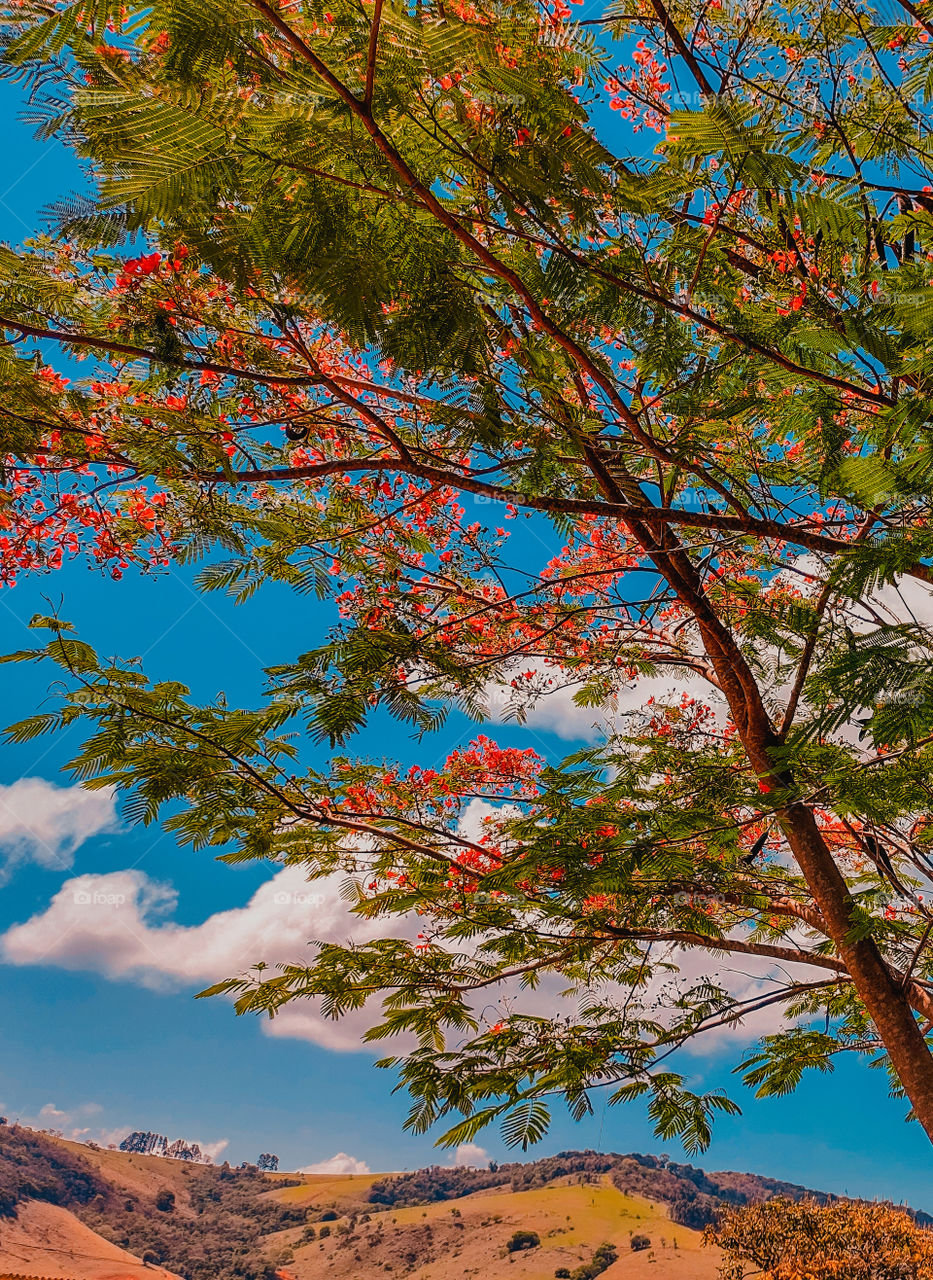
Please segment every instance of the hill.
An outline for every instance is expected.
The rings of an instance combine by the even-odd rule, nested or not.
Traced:
[[[305,1219],[304,1212],[276,1203],[265,1195],[271,1185],[259,1171],[211,1167],[78,1145],[17,1126],[0,1126],[0,1271],[82,1280],[157,1280],[178,1275],[187,1280],[258,1280],[267,1272],[267,1239]],[[50,1224],[45,1246],[25,1257],[21,1238],[31,1232],[38,1207]],[[97,1264],[101,1257],[112,1263],[102,1272]]]
[[[482,1170],[435,1166],[410,1173],[360,1176],[264,1174],[253,1168],[195,1165],[182,1161],[84,1146],[15,1126],[0,1126],[0,1275],[71,1280],[245,1280],[456,1280],[506,1274],[513,1280],[550,1280],[557,1275],[586,1280],[601,1274],[613,1280],[715,1280],[718,1264],[717,1251],[702,1247],[700,1231],[724,1205],[749,1203],[779,1194],[828,1200],[827,1194],[746,1173],[713,1173],[650,1156],[568,1151],[536,1162],[496,1164]]]
[[[498,1165],[487,1170],[432,1167],[379,1180],[371,1186],[370,1200],[390,1206],[411,1205],[452,1198],[490,1188],[508,1186],[513,1191],[533,1189],[573,1175],[609,1175],[617,1190],[665,1204],[673,1222],[699,1230],[713,1223],[723,1204],[740,1205],[781,1195],[796,1200],[808,1197],[824,1203],[833,1197],[801,1186],[751,1174],[730,1172],[708,1173],[689,1165],[676,1164],[663,1157],[575,1152],[565,1152],[539,1161]],[[929,1226],[933,1220],[920,1213],[917,1217]]]
[[[62,1207],[39,1201],[26,1201],[20,1205],[16,1218],[0,1220],[0,1271],[11,1268],[11,1274],[23,1276],[41,1276],[51,1280],[176,1280],[175,1274],[157,1266],[143,1264],[141,1258],[103,1238]]]
[[[595,1175],[595,1181],[562,1178],[531,1190],[514,1191],[503,1186],[429,1204],[346,1215],[333,1224],[314,1224],[302,1231],[283,1233],[283,1243],[291,1246],[285,1270],[297,1280],[359,1280],[379,1275],[417,1280],[463,1280],[507,1274],[511,1280],[551,1280],[560,1269],[583,1280],[601,1273],[590,1269],[604,1244],[610,1244],[619,1260],[602,1273],[609,1280],[624,1274],[627,1280],[715,1280],[719,1253],[702,1246],[699,1232],[673,1224],[664,1206],[621,1193],[606,1176]],[[510,1253],[508,1244],[518,1232],[533,1233],[539,1243]],[[635,1253],[632,1238],[646,1235],[651,1245]]]

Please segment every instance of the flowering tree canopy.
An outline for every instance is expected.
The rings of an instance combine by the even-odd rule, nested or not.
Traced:
[[[332,601],[336,623],[325,647],[282,657],[260,708],[195,703],[183,682],[150,682],[137,665],[104,662],[57,617],[45,647],[13,656],[57,664],[65,676],[58,706],[12,730],[20,739],[81,720],[89,736],[73,767],[88,786],[117,786],[133,820],[159,820],[191,844],[347,876],[349,908],[374,923],[372,943],[321,946],[312,962],[221,983],[242,1011],[268,1012],[312,996],[335,1018],[369,1004],[375,1040],[398,1037],[390,1063],[413,1096],[412,1128],[461,1115],[444,1140],[459,1144],[498,1118],[511,1144],[539,1139],[558,1095],[581,1117],[602,1085],[614,1102],[642,1096],[660,1133],[702,1148],[725,1095],[694,1093],[669,1059],[685,1043],[768,1010],[781,1016],[736,1068],[759,1094],[782,1093],[848,1051],[880,1061],[933,1138],[933,908],[931,890],[933,388],[932,7],[812,0],[786,5],[619,0],[579,24],[560,0],[331,0],[157,0],[136,12],[106,0],[20,0],[6,4],[4,68],[29,85],[39,129],[62,135],[87,163],[94,190],[55,209],[55,233],[0,253],[4,489],[0,499],[0,572],[5,582],[83,554],[113,574],[206,556],[200,585],[243,599],[272,579]],[[453,706],[482,721],[572,686],[577,703],[610,713],[600,742],[560,763],[480,737],[435,768],[410,768],[353,754],[353,737],[378,708],[428,734]],[[761,975],[753,994],[737,993],[717,967],[731,956]],[[640,133],[634,156],[607,148],[620,118]],[[308,768],[306,741],[340,751],[326,768]],[[548,549],[535,564],[523,528]]]

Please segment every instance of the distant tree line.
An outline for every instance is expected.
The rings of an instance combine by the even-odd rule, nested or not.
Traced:
[[[212,1157],[201,1149],[197,1142],[189,1142],[180,1138],[170,1143],[165,1135],[152,1131],[133,1131],[120,1142],[118,1150],[135,1154],[152,1155],[209,1165],[213,1163]],[[261,1172],[273,1172],[279,1169],[279,1155],[267,1152],[259,1155],[255,1166],[244,1161],[239,1167],[243,1169],[257,1169]]]
[[[632,1154],[616,1159],[611,1176],[613,1184],[624,1193],[662,1201],[667,1204],[672,1221],[695,1230],[702,1230],[714,1224],[725,1207],[736,1207],[767,1200],[779,1195],[795,1201],[810,1197],[819,1203],[829,1202],[833,1197],[824,1193],[811,1191],[801,1186],[755,1175],[738,1173],[709,1173],[690,1165],[671,1162],[665,1157]]]
[[[166,1137],[160,1134],[150,1131],[134,1131],[125,1137],[119,1144],[119,1150],[139,1154],[165,1156],[168,1145]]]
[[[486,1170],[435,1165],[425,1169],[390,1176],[373,1182],[368,1197],[371,1203],[404,1206],[452,1199],[497,1186],[510,1186],[515,1192],[543,1186],[559,1178],[575,1174],[598,1176],[613,1170],[622,1156],[585,1151],[560,1153],[552,1157],[528,1163],[491,1163]]]
[[[125,1137],[119,1145],[119,1150],[136,1154],[153,1155],[203,1164],[213,1164],[213,1158],[201,1149],[198,1143],[190,1143],[183,1139],[179,1138],[170,1143],[164,1135],[149,1131],[134,1131]]]

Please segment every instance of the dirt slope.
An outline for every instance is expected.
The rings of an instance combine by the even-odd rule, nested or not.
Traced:
[[[176,1280],[174,1274],[156,1266],[144,1266],[138,1257],[105,1240],[83,1224],[67,1210],[54,1205],[33,1201],[21,1205],[16,1219],[0,1219],[0,1273],[43,1276],[53,1280]]]

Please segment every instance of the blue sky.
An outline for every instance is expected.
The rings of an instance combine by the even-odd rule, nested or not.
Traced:
[[[318,907],[301,902],[301,885],[271,885],[272,870],[256,866],[229,868],[181,847],[157,831],[128,828],[99,796],[89,805],[60,771],[76,741],[63,737],[20,746],[0,745],[0,960],[0,1110],[12,1118],[105,1139],[139,1127],[194,1139],[237,1162],[274,1150],[288,1169],[346,1154],[374,1170],[407,1168],[453,1157],[402,1131],[407,1100],[391,1094],[392,1079],[363,1051],[326,1047],[333,1038],[317,1019],[297,1017],[275,1036],[259,1020],[236,1018],[227,1002],[192,1000],[196,989],[264,956],[263,945],[297,959]],[[271,587],[238,609],[219,597],[199,598],[187,570],[113,582],[76,564],[0,593],[0,648],[6,652],[35,640],[25,623],[51,599],[99,649],[124,656],[143,654],[150,674],[185,678],[204,697],[224,689],[230,699],[250,703],[259,695],[262,666],[288,659],[321,638],[328,621],[324,607]],[[758,1103],[743,1094],[744,1117],[722,1120],[704,1166],[750,1170],[839,1192],[904,1199],[933,1211],[930,1147],[918,1127],[904,1124],[904,1106],[887,1098],[884,1078],[853,1061],[807,1083],[793,1098]],[[16,89],[0,84],[0,106],[6,126],[0,185],[0,236],[15,243],[36,227],[41,207],[80,185],[80,176],[63,147],[36,143],[18,119]],[[638,1109],[598,1109],[596,1117],[579,1126],[559,1116],[539,1155],[574,1146],[621,1151],[662,1151]],[[37,709],[48,692],[43,670],[0,666],[0,720],[8,723]],[[559,756],[571,748],[582,723],[557,709],[546,724],[497,730],[499,738]],[[365,745],[425,763],[475,734],[476,726],[455,720],[427,747],[375,729]],[[728,1083],[735,1045],[724,1044],[686,1063],[707,1087]],[[507,1155],[495,1133],[478,1139],[491,1158]]]

